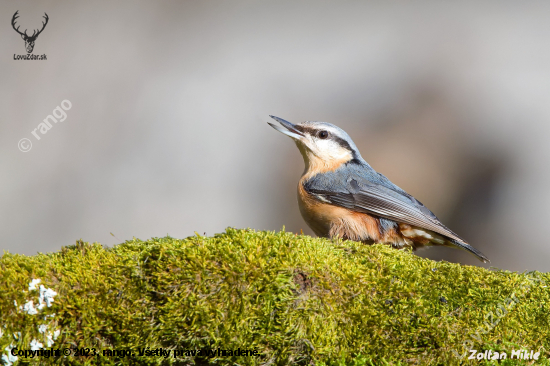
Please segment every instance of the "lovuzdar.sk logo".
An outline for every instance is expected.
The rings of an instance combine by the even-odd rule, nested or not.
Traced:
[[[48,22],[49,18],[46,12],[43,18],[46,20],[42,22],[42,28],[39,30],[34,28],[32,35],[28,36],[26,28],[24,32],[19,31],[20,26],[16,26],[16,20],[19,18],[18,11],[16,11],[12,18],[11,24],[13,28],[21,37],[25,42],[25,47],[28,55],[14,55],[14,60],[45,60],[47,59],[45,54],[41,55],[32,55],[35,44],[37,38],[42,32],[45,28]]]

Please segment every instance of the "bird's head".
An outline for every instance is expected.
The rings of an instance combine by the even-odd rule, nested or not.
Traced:
[[[358,160],[362,160],[359,152],[356,146],[347,133],[338,127],[332,124],[324,122],[320,122],[308,121],[297,124],[293,124],[283,119],[273,116],[269,116],[281,124],[281,126],[273,124],[268,122],[273,128],[290,137],[294,140],[304,158],[306,165],[306,170],[313,169],[319,172],[335,170],[341,165],[354,159]]]

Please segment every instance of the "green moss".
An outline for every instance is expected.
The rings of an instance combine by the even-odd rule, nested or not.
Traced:
[[[549,275],[536,272],[523,274],[428,260],[380,245],[368,246],[353,242],[335,242],[287,233],[229,229],[225,233],[209,237],[196,236],[181,240],[165,237],[143,241],[135,239],[108,249],[100,245],[79,242],[56,253],[27,256],[6,253],[0,260],[0,352],[11,344],[25,350],[34,338],[45,344],[45,334],[38,332],[38,325],[47,325],[48,332],[58,329],[62,332],[53,347],[89,347],[97,350],[132,349],[137,356],[121,358],[103,356],[38,359],[42,363],[79,365],[88,364],[229,364],[250,365],[263,364],[372,365],[386,364],[453,365],[467,362],[469,348],[511,353],[514,348],[541,352],[539,364],[550,364],[550,308]],[[169,358],[138,356],[138,347],[172,349],[256,349],[261,356],[187,357]],[[45,287],[57,291],[53,305],[32,316],[15,306],[14,299],[19,307],[33,298],[36,305],[39,291],[28,291],[29,282],[37,277]],[[506,360],[505,364],[522,364],[516,360]]]

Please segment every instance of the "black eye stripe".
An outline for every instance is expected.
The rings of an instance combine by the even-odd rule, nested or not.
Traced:
[[[337,143],[342,147],[348,150],[348,151],[353,152],[353,150],[347,141],[339,137],[333,135],[331,138],[331,140],[335,141]]]
[[[340,145],[342,147],[348,150],[353,153],[355,152],[353,150],[347,141],[339,137],[334,134],[329,132],[329,134],[330,140],[334,141]],[[311,127],[303,126],[296,125],[295,128],[298,130],[303,133],[307,133],[314,136],[319,132],[319,130]]]
[[[295,129],[303,133],[307,133],[311,134],[314,133],[315,130],[304,126],[296,125],[295,124]]]

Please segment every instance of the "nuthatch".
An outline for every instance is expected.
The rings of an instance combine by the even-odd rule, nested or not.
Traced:
[[[441,223],[437,217],[419,201],[394,184],[387,178],[373,169],[361,156],[356,146],[347,133],[338,127],[329,123],[307,121],[296,125],[275,116],[270,116],[283,127],[267,122],[274,128],[294,140],[304,159],[306,167],[298,185],[298,201],[301,214],[310,228],[320,237],[347,239],[367,243],[385,243],[395,248],[412,247],[413,250],[423,246],[440,245],[460,248],[471,252],[484,262],[490,262],[487,257]]]

